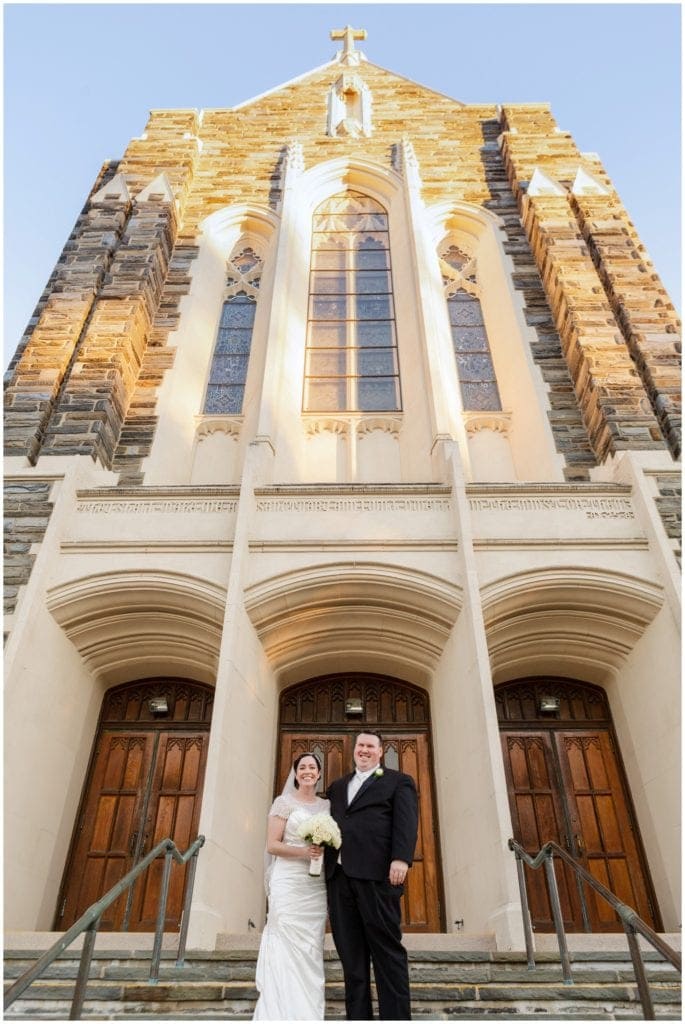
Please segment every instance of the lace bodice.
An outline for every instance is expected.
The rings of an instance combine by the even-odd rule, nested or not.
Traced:
[[[307,845],[306,841],[300,838],[297,831],[301,824],[314,814],[325,813],[330,813],[330,802],[326,799],[317,796],[315,803],[309,804],[302,803],[290,794],[278,796],[270,809],[269,815],[285,819],[286,824],[282,841],[288,845],[299,846]]]

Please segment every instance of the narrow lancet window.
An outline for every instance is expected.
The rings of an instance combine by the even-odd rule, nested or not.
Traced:
[[[257,293],[261,274],[262,261],[250,247],[242,248],[228,263],[226,296],[221,313],[217,337],[212,360],[203,411],[207,415],[238,415],[242,413],[244,393],[255,318]]]
[[[501,411],[501,403],[480,300],[477,293],[475,262],[455,245],[450,245],[440,256],[451,331],[462,398],[462,403],[464,411]]]
[[[305,377],[303,407],[305,411],[395,411],[401,408],[400,388],[390,256],[387,211],[374,200],[357,192],[349,191],[326,200],[314,214]]]

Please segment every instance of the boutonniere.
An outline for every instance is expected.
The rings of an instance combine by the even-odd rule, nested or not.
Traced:
[[[373,773],[375,777],[379,777],[383,776],[384,772],[384,770],[382,767],[378,767]]]

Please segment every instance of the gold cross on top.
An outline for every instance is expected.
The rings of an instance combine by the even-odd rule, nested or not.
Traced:
[[[332,41],[343,40],[343,58],[347,57],[349,54],[359,52],[355,50],[354,40],[365,40],[367,36],[366,30],[362,29],[353,29],[349,24],[343,29],[330,31],[330,37]]]

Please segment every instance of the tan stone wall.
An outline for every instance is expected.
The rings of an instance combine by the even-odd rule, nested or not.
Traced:
[[[581,154],[568,133],[560,132],[546,107],[503,107],[503,150],[510,181],[560,334],[592,445],[600,461],[620,449],[662,448],[666,442],[676,458],[680,449],[678,342],[679,321],[635,231],[598,158]],[[562,195],[527,194],[526,188],[537,168],[569,191]],[[573,194],[573,183],[579,166],[588,171],[606,194],[599,197]]]

